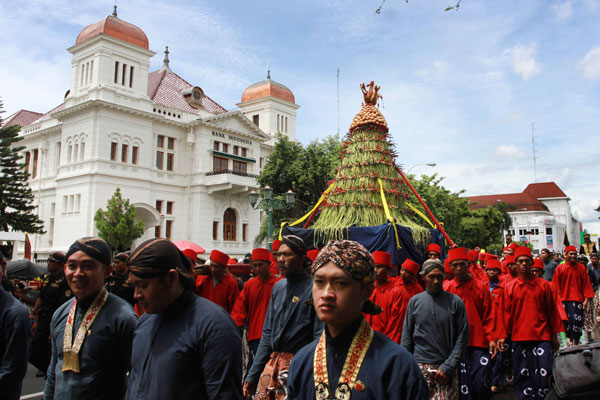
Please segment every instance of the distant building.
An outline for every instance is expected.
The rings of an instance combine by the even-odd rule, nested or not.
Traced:
[[[497,194],[481,196],[473,196],[469,198],[471,209],[483,208],[497,205],[499,201],[506,203],[514,211],[508,211],[512,222],[507,232],[512,234],[514,241],[530,241],[537,253],[543,248],[548,248],[554,251],[564,251],[564,241],[566,232],[570,244],[580,246],[581,223],[572,215],[569,203],[570,199],[554,182],[530,183],[522,193]]]
[[[250,190],[258,188],[257,178],[273,148],[276,133],[280,132],[295,141],[296,103],[291,90],[269,78],[252,85],[243,92],[238,110],[229,111],[217,103],[199,87],[189,83],[170,69],[167,47],[162,68],[149,74],[150,58],[156,54],[149,49],[149,40],[140,28],[118,18],[115,13],[83,29],[68,51],[72,54],[71,83],[63,103],[44,114],[21,110],[5,120],[5,125],[20,124],[24,157],[40,218],[44,221],[46,234],[30,236],[34,254],[43,259],[51,250],[66,250],[75,238],[97,234],[93,218],[97,209],[104,208],[117,187],[134,204],[146,230],[139,242],[154,236],[193,241],[207,249],[219,249],[233,256],[240,256],[250,251],[260,226],[262,212],[251,209],[247,196]]]

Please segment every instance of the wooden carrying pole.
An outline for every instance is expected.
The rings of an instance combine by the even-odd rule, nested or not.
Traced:
[[[402,170],[398,166],[397,169],[399,173],[400,173],[404,181],[409,187],[415,196],[423,207],[430,217],[434,222],[448,243],[450,247],[454,247],[455,244],[450,238],[442,226],[430,210],[406,176]]]

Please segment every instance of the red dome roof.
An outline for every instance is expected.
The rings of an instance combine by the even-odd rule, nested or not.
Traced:
[[[270,73],[269,73],[266,80],[251,85],[242,93],[242,103],[271,96],[287,101],[291,103],[295,103],[295,97],[290,89],[283,85],[270,79]]]
[[[90,38],[99,34],[105,34],[112,37],[149,50],[149,45],[148,38],[142,30],[136,26],[120,19],[116,15],[111,15],[93,24],[89,25],[81,31],[76,40],[76,45]]]

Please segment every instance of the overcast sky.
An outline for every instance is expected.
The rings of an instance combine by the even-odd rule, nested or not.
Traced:
[[[273,79],[291,88],[298,103],[297,136],[304,144],[338,131],[336,71],[339,67],[339,130],[344,135],[363,101],[358,84],[372,80],[381,86],[381,108],[398,151],[397,162],[407,168],[420,163],[437,163],[436,167],[416,166],[411,173],[438,173],[446,178],[443,184],[451,190],[465,190],[468,195],[520,192],[534,180],[531,128],[534,122],[537,153],[537,182],[555,181],[571,199],[572,209],[590,232],[600,233],[599,213],[593,210],[599,206],[600,112],[600,1],[506,0],[496,2],[463,0],[459,11],[442,11],[455,0],[386,0],[379,14],[374,13],[383,0],[226,1],[118,0],[118,17],[144,29],[155,55],[150,70],[161,68],[165,44],[169,46],[172,70],[192,84],[199,86],[224,108],[235,109],[246,86],[264,79],[269,68]],[[0,2],[0,96],[4,100],[5,117],[22,108],[45,113],[60,103],[70,83],[71,56],[65,49],[73,45],[80,30],[112,13],[113,0],[88,2],[64,0],[14,0]]]

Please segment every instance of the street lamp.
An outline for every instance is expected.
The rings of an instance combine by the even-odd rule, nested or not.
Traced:
[[[418,166],[424,166],[435,167],[436,165],[436,163],[420,163],[422,164],[417,164],[412,166],[407,170],[406,175],[408,175],[412,169]]]
[[[267,212],[269,220],[268,223],[268,248],[270,252],[272,249],[272,237],[273,211],[278,210],[282,210],[291,208],[295,202],[295,193],[290,189],[285,194],[285,201],[273,196],[273,189],[266,185],[263,189],[263,198],[259,200],[259,194],[252,190],[248,195],[250,205],[254,209],[261,209]]]

